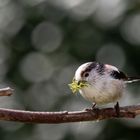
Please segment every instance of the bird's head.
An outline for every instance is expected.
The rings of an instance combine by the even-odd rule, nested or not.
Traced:
[[[73,93],[77,92],[79,90],[84,87],[86,87],[91,83],[89,82],[91,75],[92,77],[92,73],[91,72],[95,66],[95,62],[93,65],[93,62],[87,62],[89,63],[85,63],[78,67],[78,68],[75,73],[75,75],[71,84],[69,84],[70,87]]]

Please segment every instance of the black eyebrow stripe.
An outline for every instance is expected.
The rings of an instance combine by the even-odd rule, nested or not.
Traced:
[[[102,75],[103,75],[105,68],[104,64],[98,63],[97,72]]]
[[[81,72],[81,76],[82,78],[85,72],[89,72],[93,69],[97,67],[98,63],[96,62],[90,62],[92,63],[88,65],[86,69]]]
[[[104,64],[96,62],[92,62],[91,65],[90,63],[88,67],[87,65],[87,68],[81,72],[81,77],[83,77],[84,73],[89,72],[93,69],[96,69],[99,74],[103,75],[105,68]]]

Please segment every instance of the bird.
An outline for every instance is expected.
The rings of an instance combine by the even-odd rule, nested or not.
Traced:
[[[83,64],[79,66],[75,73],[73,80],[76,81],[77,85],[77,86],[83,84],[79,89],[78,87],[79,92],[82,96],[84,98],[89,101],[93,104],[92,109],[94,109],[96,105],[97,106],[103,105],[116,102],[116,105],[114,106],[117,113],[118,115],[119,113],[119,100],[122,96],[127,83],[131,83],[133,82],[140,81],[140,77],[135,77],[127,76],[127,74],[126,74],[118,69],[118,68],[114,66],[109,64],[105,64],[98,62],[94,62],[96,61],[92,62],[88,62]]]

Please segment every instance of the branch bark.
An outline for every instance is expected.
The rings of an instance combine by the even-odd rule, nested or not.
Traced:
[[[118,118],[116,114],[116,112],[114,108],[105,108],[93,111],[81,111],[69,112],[65,111],[61,112],[44,112],[28,111],[16,110],[8,109],[4,109],[0,108],[0,120],[12,121],[28,123],[49,123],[53,124],[60,123],[77,122],[88,121],[93,121],[109,119],[114,118]],[[120,107],[120,114],[119,118],[135,118],[135,116],[140,115],[140,105],[132,105],[134,106],[130,106]]]

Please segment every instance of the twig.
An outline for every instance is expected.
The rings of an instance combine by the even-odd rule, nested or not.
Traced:
[[[65,111],[61,112],[42,112],[28,111],[16,110],[8,109],[4,109],[0,108],[0,120],[13,121],[28,123],[50,123],[54,124],[59,123],[78,122],[87,121],[93,121],[109,119],[113,118],[117,118],[117,116],[114,108],[108,108],[100,109],[97,111],[81,111],[69,112]],[[135,118],[135,116],[140,115],[140,105],[135,106],[134,104],[134,106],[130,106],[120,107],[120,114],[119,118]]]
[[[0,91],[0,96],[8,96],[12,95],[13,91],[14,90],[9,87],[5,87],[7,88],[1,88]]]

